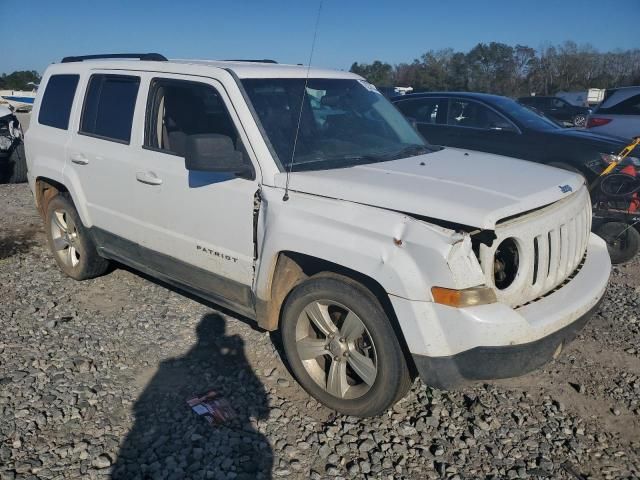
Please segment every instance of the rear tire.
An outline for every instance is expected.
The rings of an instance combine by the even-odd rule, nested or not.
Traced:
[[[343,414],[363,417],[379,415],[391,405],[404,396],[411,385],[411,378],[402,349],[391,324],[381,305],[373,294],[360,284],[348,278],[336,275],[320,274],[309,279],[295,288],[284,304],[281,325],[281,334],[284,348],[290,368],[300,384],[307,392],[328,407]]]
[[[45,219],[45,226],[48,244],[60,269],[68,276],[77,280],[82,280],[96,277],[106,272],[109,266],[109,262],[98,254],[95,246],[70,199],[62,195],[57,195],[48,202]]]
[[[601,237],[606,241],[608,250],[613,264],[619,264],[624,263],[633,259],[640,249],[640,233],[634,227],[622,222],[607,222],[598,227],[595,233]]]
[[[13,150],[9,158],[8,164],[9,172],[8,183],[23,183],[27,181],[27,169],[26,158],[24,149],[24,145],[21,141]]]

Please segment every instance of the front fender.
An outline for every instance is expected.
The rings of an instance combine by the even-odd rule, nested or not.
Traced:
[[[412,300],[432,301],[430,290],[433,285],[450,288],[464,288],[484,283],[484,276],[470,246],[468,236],[415,219],[408,215],[383,209],[340,200],[292,192],[288,201],[282,201],[282,189],[263,188],[257,234],[260,260],[254,288],[259,299],[269,300],[271,281],[279,252],[289,251],[308,255],[352,269],[377,281],[389,294]]]

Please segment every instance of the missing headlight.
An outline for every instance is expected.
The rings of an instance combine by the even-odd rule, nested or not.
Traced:
[[[494,282],[497,289],[503,290],[512,285],[516,278],[519,266],[519,252],[517,242],[512,238],[508,238],[501,242],[496,250],[494,258]]]
[[[13,143],[13,138],[0,134],[0,150],[9,150],[11,147]]]

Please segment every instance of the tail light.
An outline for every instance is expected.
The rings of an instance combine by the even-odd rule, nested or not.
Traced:
[[[590,128],[602,126],[607,124],[611,122],[613,120],[608,118],[590,117],[588,120],[587,124],[587,128]]]

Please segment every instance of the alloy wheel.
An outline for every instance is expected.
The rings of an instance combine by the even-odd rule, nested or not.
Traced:
[[[58,256],[61,262],[65,265],[72,268],[76,267],[80,261],[81,256],[78,230],[71,216],[65,210],[54,210],[51,216],[51,231],[53,242],[54,253]]]
[[[296,344],[298,356],[310,377],[330,395],[343,399],[352,399],[360,397],[367,393],[375,382],[378,373],[376,349],[370,334],[362,320],[346,306],[330,300],[317,300],[308,304],[299,315],[296,326]]]

